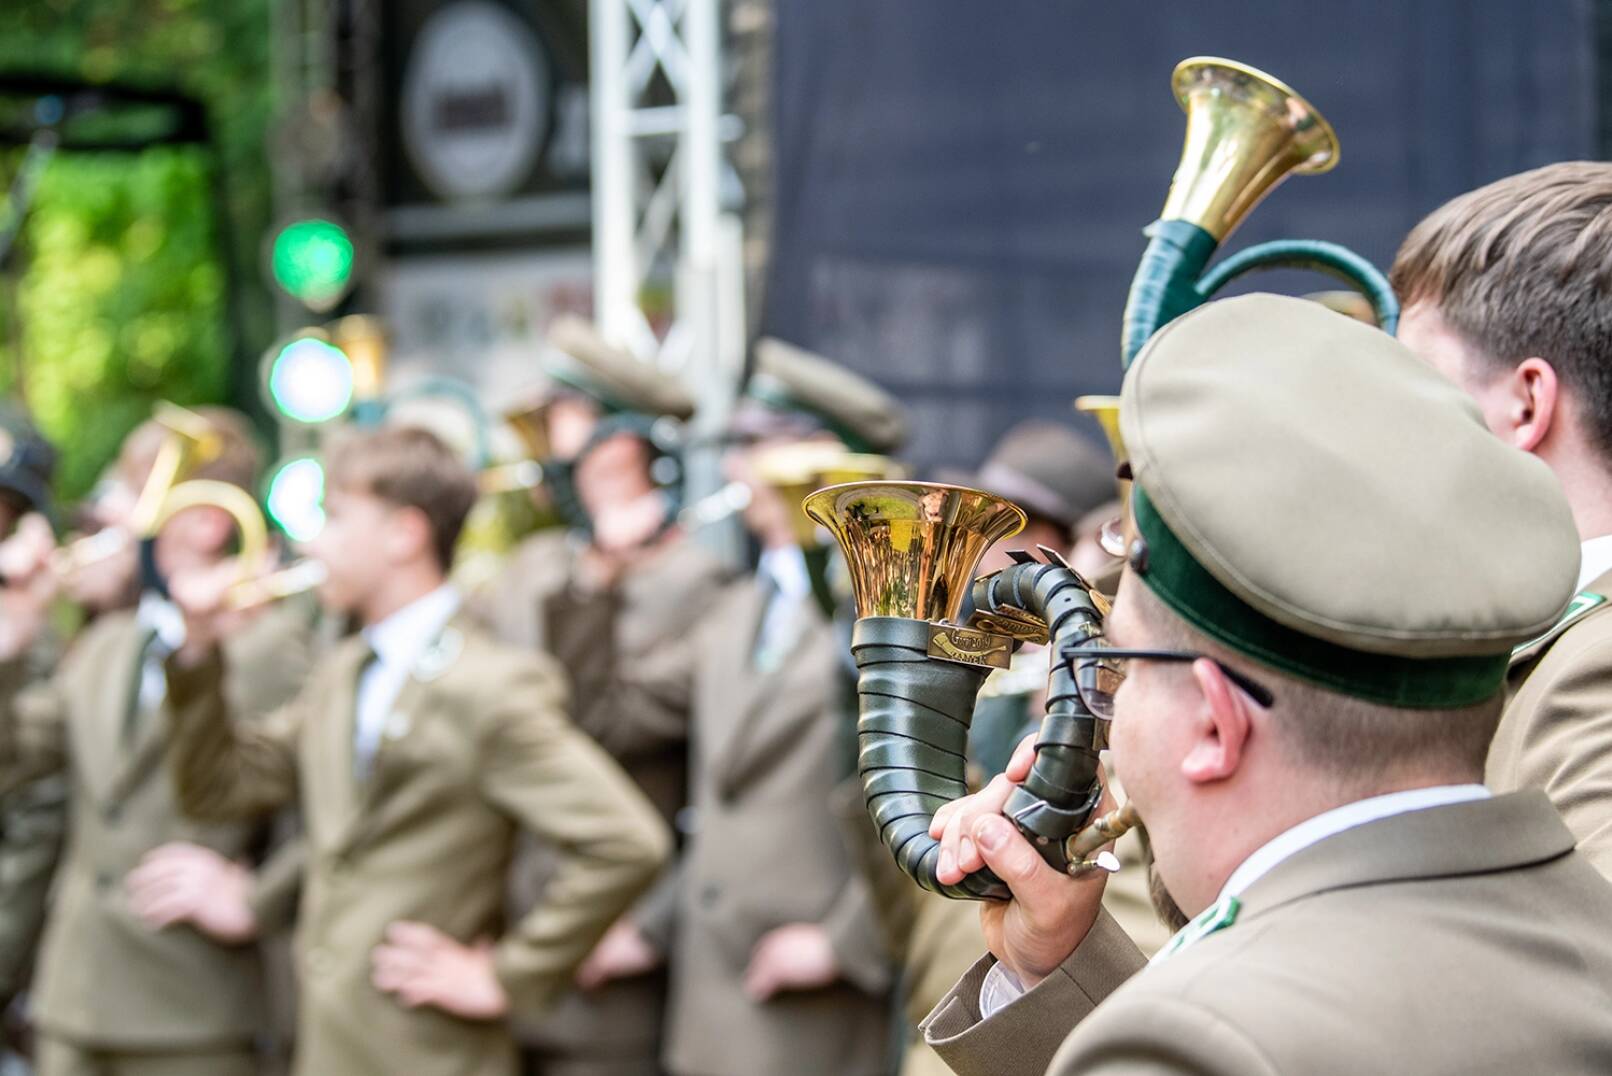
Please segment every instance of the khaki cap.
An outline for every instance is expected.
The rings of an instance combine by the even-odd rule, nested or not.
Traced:
[[[775,339],[763,338],[755,346],[755,365],[745,389],[745,396],[773,409],[801,413],[822,423],[856,451],[891,453],[905,442],[909,428],[903,406],[885,390],[836,362]]]
[[[605,340],[590,322],[568,315],[556,319],[549,327],[547,337],[550,348],[544,364],[545,372],[553,379],[600,402],[606,409],[688,420],[695,412],[695,401],[677,378],[636,358],[632,353]]]
[[[1401,706],[1455,706],[1481,701],[1499,689],[1510,649],[1551,626],[1573,596],[1580,549],[1572,515],[1554,476],[1541,461],[1494,438],[1468,397],[1393,338],[1310,302],[1267,294],[1208,303],[1157,332],[1126,377],[1120,419],[1136,482],[1133,506],[1139,537],[1130,565],[1146,585],[1194,626],[1256,660],[1348,694]]]

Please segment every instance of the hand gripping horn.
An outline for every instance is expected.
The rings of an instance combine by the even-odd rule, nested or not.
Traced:
[[[927,832],[938,807],[965,794],[965,749],[977,692],[992,667],[1004,667],[1018,640],[1051,641],[1053,652],[1100,634],[1103,608],[1081,577],[1051,553],[1046,563],[1021,554],[1010,568],[973,581],[979,561],[992,544],[1023,529],[1025,513],[1000,497],[962,487],[924,483],[857,482],[824,488],[805,498],[805,512],[835,535],[848,565],[858,613],[851,644],[859,672],[858,766],[869,810],[881,836],[905,872],[926,889],[958,899],[1008,899],[1008,887],[988,871],[975,872],[956,885],[943,885],[935,878],[940,845]],[[1101,796],[1098,753],[1106,744],[1106,723],[1084,709],[1067,665],[1059,662],[1050,672],[1046,714],[1037,738],[1038,756],[1030,776],[1010,799],[1004,811],[1052,866],[1077,875],[1096,865],[1084,856],[1097,846],[1081,834]],[[968,626],[956,621],[970,587],[975,611]]]

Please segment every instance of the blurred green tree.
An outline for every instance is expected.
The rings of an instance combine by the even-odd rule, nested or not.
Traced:
[[[0,286],[0,392],[23,394],[43,429],[63,450],[57,490],[66,499],[88,491],[128,430],[148,415],[152,401],[250,403],[230,398],[232,388],[251,382],[232,369],[237,339],[253,354],[272,336],[272,307],[262,280],[261,243],[270,217],[270,181],[263,151],[271,107],[269,0],[8,0],[0,5],[0,72],[42,74],[181,90],[205,103],[214,144],[210,149],[176,146],[126,153],[57,153],[41,176],[27,220]],[[0,177],[9,182],[23,159],[20,149],[0,159]]]

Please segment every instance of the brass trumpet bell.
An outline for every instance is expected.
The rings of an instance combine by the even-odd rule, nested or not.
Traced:
[[[181,512],[194,507],[213,507],[223,510],[233,518],[239,534],[240,548],[238,556],[244,567],[255,568],[263,562],[268,546],[267,527],[261,511],[252,495],[231,483],[204,479],[196,479],[173,485],[145,537],[154,537],[166,523]]]
[[[168,434],[158,452],[130,516],[130,526],[138,535],[150,531],[160,514],[164,501],[175,484],[182,481],[197,467],[216,457],[221,445],[219,434],[202,415],[166,401],[158,401],[152,417]]]
[[[1321,174],[1336,166],[1341,151],[1331,125],[1301,96],[1272,76],[1235,61],[1198,56],[1179,63],[1172,76],[1172,88],[1188,119],[1182,154],[1161,217],[1185,220],[1197,225],[1222,242],[1273,187],[1290,173]]]
[[[955,622],[981,559],[993,543],[1018,533],[1028,521],[1024,512],[1011,502],[976,489],[933,483],[872,482],[845,483],[816,491],[804,500],[805,514],[831,532],[845,553],[858,617],[898,617],[935,622]]]
[[[1385,276],[1363,257],[1337,244],[1312,240],[1276,240],[1242,250],[1208,267],[1219,246],[1266,194],[1288,175],[1327,172],[1339,159],[1339,144],[1333,129],[1312,105],[1280,81],[1247,65],[1219,58],[1197,57],[1181,62],[1172,76],[1172,90],[1188,116],[1182,153],[1161,216],[1144,230],[1150,240],[1134,276],[1124,315],[1121,356],[1128,367],[1157,329],[1213,297],[1226,284],[1250,271],[1281,267],[1320,271],[1341,279],[1367,297],[1383,330],[1392,333],[1397,325],[1398,303]]]

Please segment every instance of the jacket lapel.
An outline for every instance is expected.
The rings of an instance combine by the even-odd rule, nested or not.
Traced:
[[[750,668],[750,674],[737,695],[727,747],[714,774],[721,788],[731,796],[751,771],[753,761],[770,756],[769,748],[801,726],[802,721],[815,720],[831,697],[832,686],[819,678],[828,672],[814,658],[822,637],[823,621],[814,602],[808,598],[799,604],[787,629],[791,645],[774,667],[764,673]]]
[[[1327,838],[1293,855],[1252,884],[1242,898],[1244,918],[1307,896],[1334,890],[1391,882],[1488,873],[1532,865],[1572,852],[1576,841],[1543,791],[1533,789],[1494,797],[1417,810],[1367,823]]]
[[[103,658],[108,675],[96,678],[92,686],[86,686],[88,719],[74,724],[77,734],[73,747],[75,766],[86,789],[99,802],[105,803],[112,795],[130,753],[122,737],[131,706],[137,705],[137,698],[140,658],[147,635],[130,616],[114,637],[108,640]],[[156,719],[148,724],[160,724]]]
[[[746,582],[741,596],[735,603],[731,626],[721,633],[722,653],[711,663],[731,687],[723,693],[724,705],[714,708],[715,721],[707,722],[703,731],[712,740],[706,755],[715,776],[724,773],[731,757],[747,737],[748,718],[768,697],[765,689],[788,663],[787,657],[769,672],[757,669],[752,659],[768,597],[767,591],[752,579]]]
[[[362,783],[350,777],[349,786],[353,791],[353,808],[337,842],[342,849],[349,849],[372,832],[387,797],[393,790],[399,775],[398,756],[402,747],[432,721],[439,719],[444,708],[435,696],[435,683],[458,663],[464,652],[468,635],[472,628],[468,615],[457,612],[416,661],[386,716],[368,777]],[[348,773],[352,773],[352,722],[350,718],[347,741]]]
[[[358,679],[370,656],[369,648],[360,635],[354,635],[343,642],[336,658],[339,666],[332,676],[332,687],[313,733],[312,756],[305,763],[310,769],[310,786],[318,790],[317,798],[311,797],[314,816],[310,821],[310,827],[318,843],[327,848],[337,847],[352,826],[357,812],[358,800],[353,751]]]

